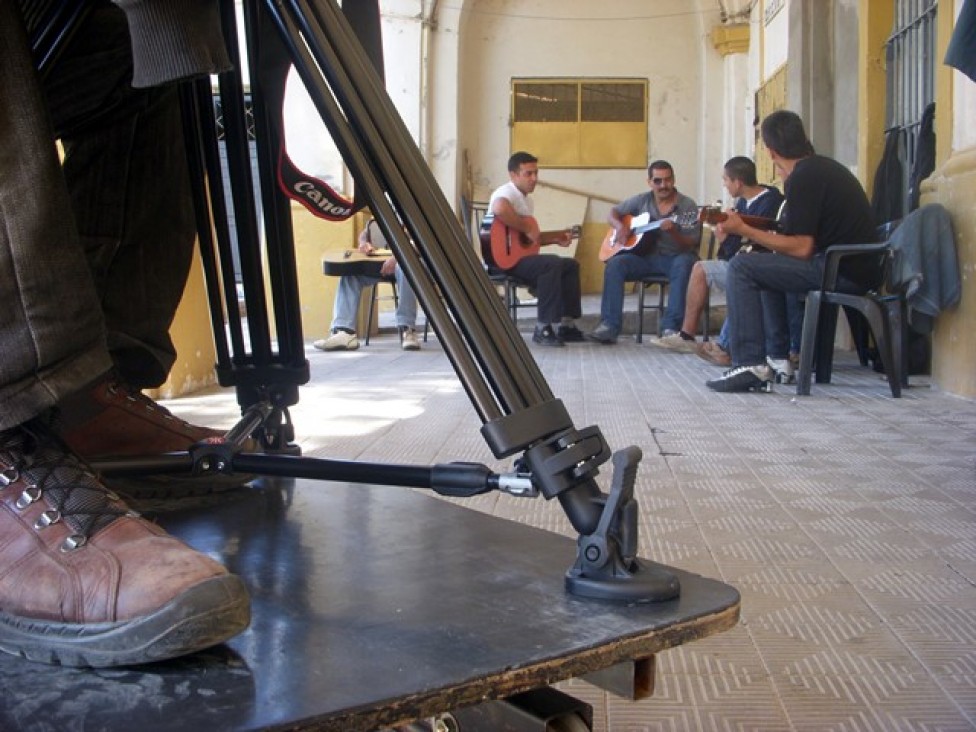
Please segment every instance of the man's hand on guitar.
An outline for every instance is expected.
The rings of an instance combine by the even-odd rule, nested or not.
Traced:
[[[738,212],[733,209],[725,211],[726,219],[716,225],[716,230],[724,236],[730,234],[734,234],[741,235],[748,227]]]
[[[390,277],[394,275],[396,265],[396,261],[394,257],[390,257],[383,262],[380,270],[381,276],[386,277]]]
[[[521,219],[522,226],[526,226],[526,230],[523,230],[523,236],[529,240],[533,244],[541,244],[541,230],[538,222],[534,217],[528,216],[522,216]]]

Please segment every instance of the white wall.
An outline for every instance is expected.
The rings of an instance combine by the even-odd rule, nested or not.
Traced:
[[[716,3],[703,3],[710,9],[704,12],[687,0],[616,0],[597,4],[589,0],[466,0],[459,40],[461,76],[458,87],[459,118],[456,157],[466,150],[471,163],[475,198],[483,198],[508,177],[504,167],[509,153],[510,82],[513,77],[586,76],[649,78],[649,159],[666,158],[674,165],[679,188],[697,199],[702,196],[703,181],[720,179],[723,121],[719,102],[718,113],[706,114],[706,107],[723,98],[724,77],[719,54],[710,46],[709,33],[718,20]],[[645,170],[543,170],[544,180],[618,200],[646,188]],[[449,73],[439,66],[437,74]]]

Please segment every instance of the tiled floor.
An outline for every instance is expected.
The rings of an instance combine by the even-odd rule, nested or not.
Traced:
[[[584,344],[533,351],[555,394],[564,401],[577,427],[598,424],[612,449],[635,443],[644,453],[636,491],[641,507],[641,555],[734,584],[742,594],[742,622],[732,631],[669,651],[659,657],[656,694],[641,703],[622,702],[579,680],[561,687],[595,705],[596,730],[631,732],[653,730],[969,730],[976,728],[976,403],[938,392],[919,376],[901,400],[893,400],[884,381],[849,357],[840,358],[831,385],[814,385],[812,396],[796,398],[793,387],[780,386],[771,394],[722,395],[709,392],[702,383],[718,370],[692,355],[673,354],[626,337],[613,347]],[[313,377],[292,413],[304,454],[338,458],[426,464],[470,459],[500,469],[480,435],[477,417],[435,338],[418,353],[400,352],[395,335],[383,335],[356,352],[322,353],[308,348]],[[472,508],[569,535],[572,531],[557,504],[497,494],[462,501]],[[187,419],[231,426],[237,414],[233,393],[175,399],[167,405]],[[607,489],[609,469],[598,478]]]

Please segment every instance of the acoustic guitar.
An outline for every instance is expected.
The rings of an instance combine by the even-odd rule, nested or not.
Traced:
[[[698,219],[698,212],[677,213],[658,219],[650,220],[650,214],[646,213],[636,216],[627,215],[622,218],[623,223],[631,231],[626,240],[622,242],[617,241],[617,231],[611,226],[601,246],[598,258],[603,262],[620,253],[633,250],[639,243],[643,234],[660,228],[665,221],[671,221],[680,226],[685,226],[695,223]]]
[[[740,218],[748,225],[761,230],[775,231],[779,229],[780,223],[775,219],[757,216],[743,214],[739,214]],[[714,225],[724,222],[728,219],[728,214],[718,207],[701,207],[698,218],[703,224]]]
[[[739,213],[740,218],[748,225],[761,230],[778,231],[781,223],[775,219]],[[728,219],[728,214],[718,207],[702,207],[698,218],[703,224],[712,225],[720,224]],[[771,250],[744,238],[743,243],[738,252],[743,253],[767,253]]]
[[[541,246],[556,244],[568,246],[571,241],[581,236],[581,226],[577,225],[567,229],[541,232],[539,242],[532,242],[522,233],[507,226],[499,219],[492,217],[490,221],[486,215],[480,233],[482,252],[488,262],[503,270],[511,269],[524,257],[539,254]]]
[[[375,249],[369,254],[364,254],[357,249],[351,249],[326,253],[322,260],[324,274],[333,276],[354,275],[362,275],[376,277],[380,277],[383,264],[394,254],[388,249]]]

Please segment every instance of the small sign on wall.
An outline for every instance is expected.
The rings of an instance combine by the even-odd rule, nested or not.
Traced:
[[[782,10],[785,5],[785,0],[768,0],[765,4],[763,15],[763,20],[764,26],[768,26],[775,16]]]

